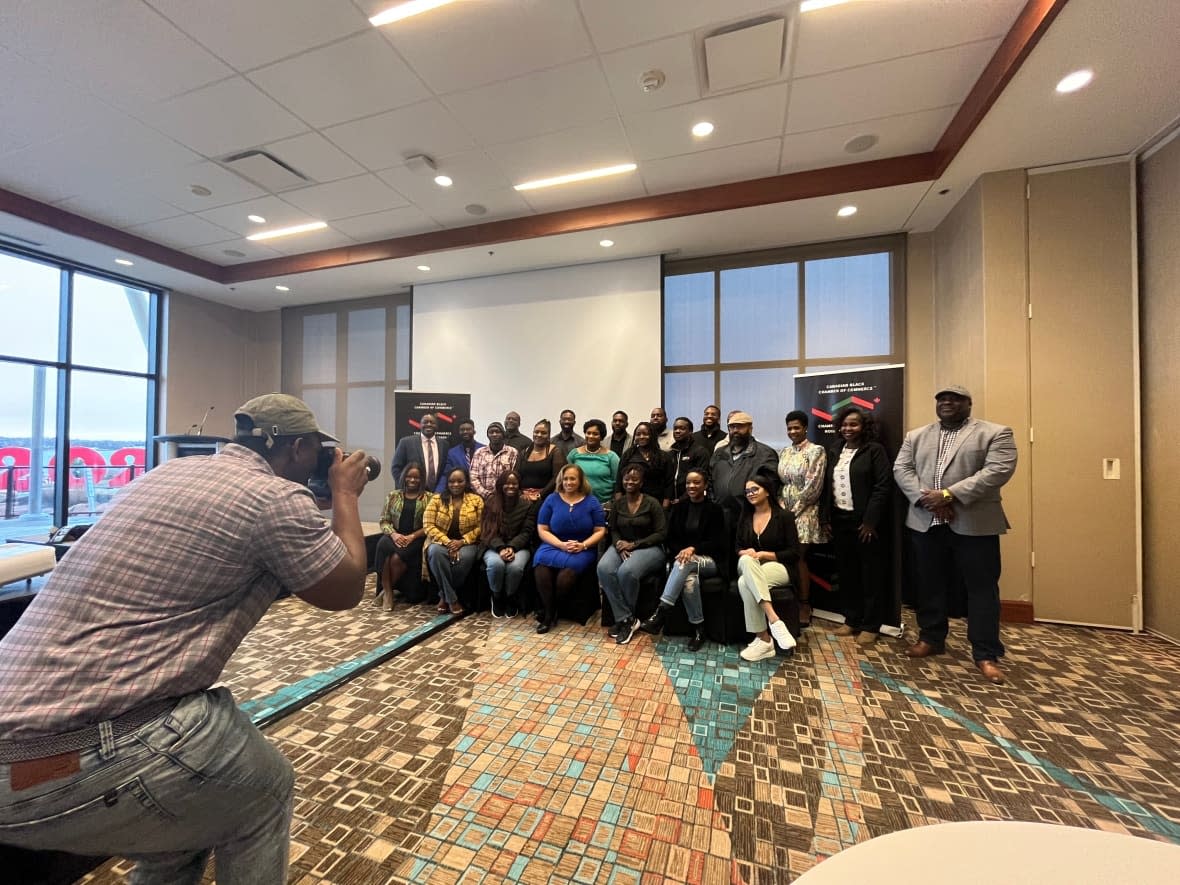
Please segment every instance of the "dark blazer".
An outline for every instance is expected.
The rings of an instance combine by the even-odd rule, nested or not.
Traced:
[[[772,508],[771,518],[760,537],[753,530],[753,510],[745,504],[737,526],[735,551],[751,548],[760,551],[771,551],[775,553],[776,560],[787,568],[792,586],[799,587],[798,563],[800,556],[800,548],[794,516],[788,511],[778,508]]]
[[[675,445],[667,452],[672,474],[667,498],[673,502],[682,499],[686,496],[685,481],[686,474],[693,469],[704,470],[706,481],[708,481],[708,472],[712,456],[712,451],[706,449],[692,439],[689,446],[683,449],[678,449]]]
[[[863,442],[852,457],[849,467],[849,476],[853,500],[853,516],[858,522],[873,528],[879,527],[888,518],[890,509],[889,504],[893,489],[891,465],[884,448],[879,442]],[[820,500],[820,518],[822,523],[829,524],[838,511],[834,502],[833,479],[835,467],[845,446],[844,440],[839,439],[828,452],[825,479],[825,489]]]
[[[657,448],[653,450],[651,460],[647,462],[638,450],[632,445],[620,459],[615,485],[616,494],[623,491],[622,480],[625,469],[630,463],[640,463],[645,469],[642,491],[661,502],[668,496],[671,474],[669,454]]]
[[[717,565],[719,574],[723,579],[728,577],[732,552],[729,547],[723,511],[716,502],[706,499],[696,506],[686,498],[673,504],[668,518],[668,533],[665,545],[671,558],[687,547],[693,547],[697,553],[712,558]],[[699,522],[696,531],[690,534],[687,527],[688,517],[693,507],[700,507]]]
[[[400,439],[397,445],[391,466],[391,473],[396,488],[401,488],[401,475],[407,465],[416,462],[422,465],[425,471],[426,465],[422,447],[420,434],[416,433]],[[435,436],[439,462],[435,467],[440,475],[445,467],[449,449],[447,442]],[[425,475],[423,479],[425,485]]]
[[[445,466],[439,473],[436,484],[435,491],[440,494],[446,489],[446,478],[453,469],[462,468],[470,474],[470,464],[461,443],[450,447],[444,461]],[[485,446],[485,444],[475,441],[473,452]]]

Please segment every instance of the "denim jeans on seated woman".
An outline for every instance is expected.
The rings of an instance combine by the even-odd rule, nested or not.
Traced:
[[[516,595],[530,559],[530,552],[526,550],[516,551],[512,562],[505,562],[501,557],[499,551],[489,549],[484,553],[483,562],[489,587],[492,593],[497,596],[502,594],[511,597]]]
[[[478,547],[473,544],[465,545],[460,548],[457,560],[452,562],[447,546],[433,543],[428,550],[428,565],[430,573],[439,588],[440,598],[447,603],[454,604],[458,602],[457,587],[462,587],[478,557]]]
[[[717,575],[718,571],[716,564],[712,558],[702,555],[695,555],[684,565],[673,560],[660,602],[672,607],[682,595],[686,613],[690,623],[699,624],[704,622],[703,605],[700,593],[700,580]]]
[[[172,710],[131,733],[113,740],[105,753],[98,745],[80,751],[80,770],[21,790],[12,789],[9,764],[0,764],[0,842],[36,850],[60,850],[85,855],[124,857],[138,862],[130,880],[138,885],[186,885],[200,882],[212,851],[218,885],[278,885],[287,881],[289,841],[294,776],[291,764],[264,737],[237,706],[226,688],[216,688],[183,697]]]
[[[640,582],[646,575],[662,573],[665,562],[664,551],[657,546],[633,550],[625,561],[615,547],[611,546],[599,561],[597,568],[597,574],[604,593],[611,606],[616,621],[635,617],[635,606],[637,602]]]

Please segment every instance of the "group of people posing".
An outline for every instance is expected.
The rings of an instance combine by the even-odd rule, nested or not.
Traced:
[[[704,642],[700,580],[736,577],[752,642],[740,653],[747,661],[768,658],[796,643],[771,603],[775,589],[790,587],[799,601],[801,624],[810,622],[810,579],[805,558],[810,545],[833,542],[845,622],[834,631],[868,645],[877,639],[891,600],[891,545],[886,528],[893,509],[894,478],[922,516],[906,520],[917,533],[954,525],[956,514],[984,490],[997,490],[1012,472],[994,471],[984,483],[952,491],[942,476],[952,454],[945,438],[936,447],[935,463],[918,478],[910,436],[894,465],[878,439],[872,412],[850,405],[835,415],[836,440],[829,450],[807,439],[809,415],[795,410],[785,416],[789,445],[779,453],[754,438],[751,415],[731,411],[724,433],[716,405],[705,407],[700,431],[687,416],[669,422],[659,406],[630,432],[627,413],[614,412],[609,429],[601,419],[586,420],[577,435],[573,410],[562,411],[557,435],[546,418],[535,423],[531,438],[519,432],[520,416],[514,412],[487,426],[487,445],[477,441],[474,422],[461,420],[455,445],[438,440],[436,417],[425,415],[419,433],[400,441],[391,467],[398,486],[388,497],[381,519],[382,536],[377,547],[377,603],[391,609],[395,595],[415,603],[426,600],[425,578],[436,586],[440,612],[463,613],[458,591],[477,565],[485,571],[495,617],[524,614],[520,587],[531,562],[539,601],[537,633],[550,631],[563,598],[574,592],[580,577],[592,569],[616,622],[611,634],[619,645],[629,643],[637,630],[660,633],[670,608],[681,598],[693,629],[688,648],[698,650]],[[974,605],[979,626],[971,631],[976,660],[990,680],[998,674],[998,587],[994,580],[995,626],[990,628],[991,605]],[[964,557],[955,544],[921,545],[928,596],[943,596],[952,580],[946,572]],[[921,640],[908,651],[914,658],[942,652],[945,640],[946,600],[920,606]],[[960,432],[970,420],[970,396],[961,388],[947,388],[935,398]],[[665,582],[654,612],[636,611],[641,582],[652,577]]]

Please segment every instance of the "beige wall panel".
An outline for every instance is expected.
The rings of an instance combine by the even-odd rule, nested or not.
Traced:
[[[1035,614],[1040,619],[1129,627],[1132,623],[1137,567],[1135,476],[1138,468],[1134,419],[1134,306],[1132,288],[1131,178],[1128,163],[1116,163],[1031,176],[1028,214],[1030,287],[1033,315],[1030,330],[1032,424],[1036,435],[1031,458],[1032,484]],[[1103,480],[1103,458],[1119,458],[1122,479]]]
[[[934,387],[954,382],[982,391],[985,372],[983,339],[984,319],[982,209],[982,189],[977,181],[933,233],[934,321],[933,339]],[[933,420],[932,398],[934,391],[932,386],[929,390],[912,390],[908,398],[914,399],[920,415],[922,399],[926,399],[928,422]]]
[[[1001,539],[1003,574],[1001,595],[1005,598],[1031,602],[1033,581],[1030,552],[1032,548],[1031,473],[1029,458],[1028,283],[1026,192],[1027,177],[1023,169],[985,175],[979,180],[982,192],[984,325],[983,335],[985,387],[973,388],[975,417],[1012,426],[1018,449],[1018,470],[1002,491],[1003,503],[1011,528]]]
[[[1166,416],[1174,415],[1180,386],[1180,138],[1175,138],[1140,165],[1141,210],[1141,274],[1140,281],[1141,323],[1143,492],[1144,626],[1180,641],[1180,546],[1177,542],[1176,526],[1180,524],[1180,496],[1175,492],[1180,471],[1180,452]]]
[[[930,422],[933,410],[931,398],[936,384],[933,347],[935,323],[933,260],[933,235],[929,233],[911,234],[907,239],[906,272],[907,288],[905,334],[906,347],[905,362],[905,428],[909,429]]]

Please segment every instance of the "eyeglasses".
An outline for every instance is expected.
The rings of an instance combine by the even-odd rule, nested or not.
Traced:
[[[755,486],[751,487],[747,487],[744,491],[745,497],[755,497],[758,493],[766,491],[759,486]]]

